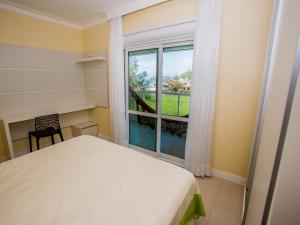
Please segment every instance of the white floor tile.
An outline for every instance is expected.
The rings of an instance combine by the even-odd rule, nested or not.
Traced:
[[[206,217],[202,218],[198,221],[198,225],[240,225],[242,218],[243,192],[243,186],[218,178],[214,177],[208,178],[197,178],[201,193],[204,203],[206,213]]]

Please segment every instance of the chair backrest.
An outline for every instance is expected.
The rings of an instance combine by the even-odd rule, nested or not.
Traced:
[[[51,128],[57,130],[61,129],[60,128],[59,118],[58,114],[52,114],[50,115],[40,116],[35,118],[35,130],[37,131],[41,131],[46,130]]]

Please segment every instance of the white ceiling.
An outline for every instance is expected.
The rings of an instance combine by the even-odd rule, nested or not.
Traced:
[[[139,2],[139,0],[3,0],[2,2],[6,2],[12,5],[25,8],[26,9],[31,9],[38,12],[43,13],[49,16],[53,16],[67,20],[71,22],[79,24],[83,24],[87,23],[100,17],[105,18],[105,13],[109,11],[117,9],[121,7],[126,7],[126,5]]]

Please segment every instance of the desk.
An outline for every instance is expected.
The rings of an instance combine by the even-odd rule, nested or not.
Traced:
[[[14,114],[7,115],[3,115],[0,117],[3,123],[5,134],[6,135],[7,147],[9,151],[10,159],[15,158],[15,155],[12,142],[12,138],[10,126],[11,125],[15,123],[29,121],[29,120],[33,120],[35,117],[50,114],[57,113],[61,115],[64,114],[91,109],[97,107],[94,105],[77,105],[79,106],[74,106],[66,108],[49,108],[49,109],[36,112],[27,112],[20,114],[20,113],[13,115]]]

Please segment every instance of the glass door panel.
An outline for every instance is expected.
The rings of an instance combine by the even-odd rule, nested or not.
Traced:
[[[161,124],[161,145],[160,152],[177,157],[183,159],[184,159],[185,155],[185,148],[187,129],[188,123],[186,122],[172,120],[166,119],[162,119]]]
[[[182,45],[184,46],[169,47],[163,48],[163,59],[162,90],[162,102],[161,107],[162,114],[180,117],[188,117],[189,113],[189,105],[190,93],[191,81],[192,69],[193,49],[193,45]]]
[[[155,118],[144,116],[139,115],[129,114],[129,143],[136,146],[152,151],[156,151],[156,127],[157,119]]]
[[[152,48],[154,49],[149,49],[133,51],[128,51],[128,99],[129,121],[129,143],[140,148],[156,152],[157,122],[156,116],[157,114],[157,93],[158,61],[158,48]]]
[[[139,111],[151,113],[156,113],[157,103],[157,67],[158,49],[148,49],[144,50],[132,51],[128,53],[128,92],[129,100],[128,98],[129,106],[129,110],[135,111]]]

